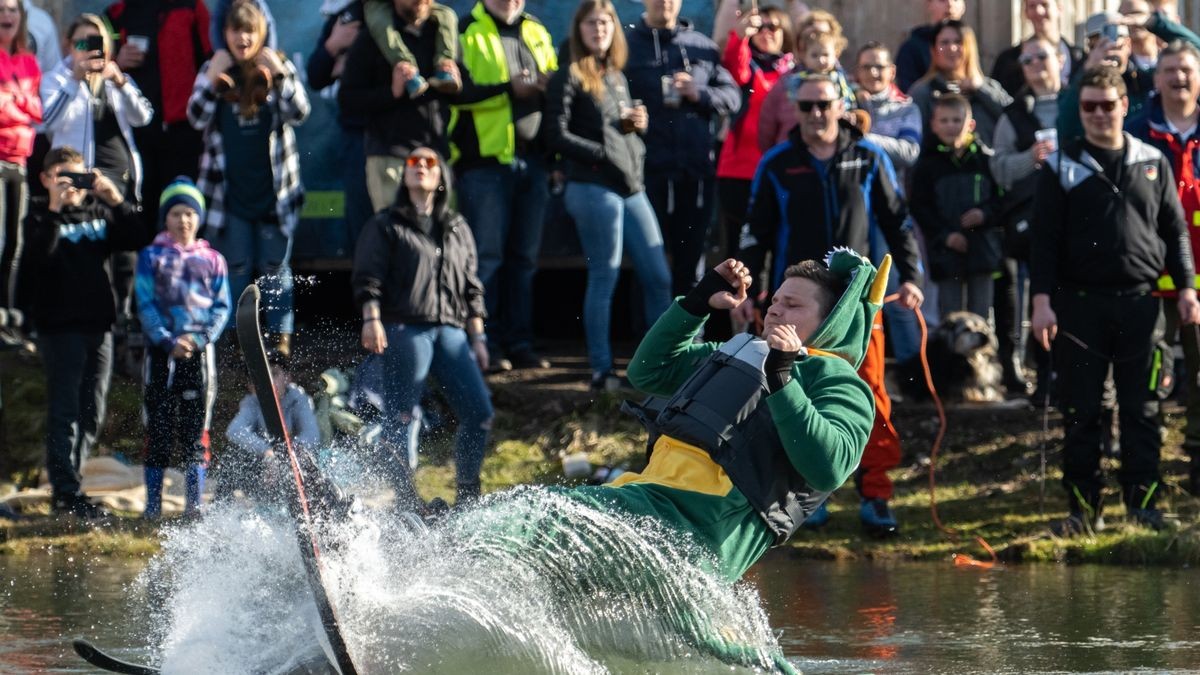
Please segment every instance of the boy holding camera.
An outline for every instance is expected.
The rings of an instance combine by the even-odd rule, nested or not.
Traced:
[[[102,425],[112,365],[112,331],[116,310],[107,261],[113,252],[135,250],[148,243],[152,234],[143,226],[138,208],[107,178],[96,169],[88,170],[79,151],[65,146],[48,151],[40,179],[49,196],[32,198],[24,229],[25,246],[19,269],[17,302],[32,318],[46,371],[48,408],[46,442],[47,464],[53,499],[52,512],[93,519],[105,513],[85,499],[80,490],[80,472]]]

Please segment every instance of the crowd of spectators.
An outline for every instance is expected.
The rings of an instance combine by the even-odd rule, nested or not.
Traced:
[[[295,128],[307,122],[312,90],[336,91],[347,233],[356,243],[352,281],[365,351],[384,362],[384,442],[402,467],[411,469],[421,393],[431,372],[446,389],[458,419],[458,499],[474,499],[493,414],[484,371],[548,368],[534,335],[534,283],[548,203],[558,193],[587,259],[582,315],[592,389],[620,387],[611,343],[613,300],[624,254],[631,260],[647,326],[703,275],[710,242],[754,274],[751,300],[728,313],[729,330],[752,330],[787,265],[843,245],[894,262],[890,288],[901,300],[886,307],[860,374],[876,394],[877,421],[857,478],[863,524],[874,534],[898,533],[887,475],[902,455],[883,375],[884,329],[898,363],[917,357],[916,311],[932,320],[964,310],[988,319],[996,332],[1007,394],[1061,403],[1065,414],[1064,487],[1072,514],[1058,530],[1081,532],[1100,524],[1100,447],[1114,447],[1111,418],[1119,419],[1122,496],[1139,523],[1158,529],[1159,393],[1144,387],[1176,341],[1183,345],[1192,490],[1200,490],[1200,403],[1193,233],[1200,217],[1195,165],[1200,147],[1200,37],[1180,24],[1172,2],[1134,0],[1086,19],[1082,46],[1063,35],[1060,0],[1022,0],[1032,34],[984,65],[965,0],[925,0],[926,18],[895,50],[881,40],[850,46],[836,15],[796,2],[719,0],[711,37],[680,15],[679,0],[644,0],[641,15],[621,16],[611,0],[581,0],[566,34],[555,36],[517,0],[480,0],[463,16],[428,0],[323,0],[324,25],[302,76],[276,45],[276,25],[264,0],[116,1],[99,15],[83,14],[57,32],[45,13],[20,0],[0,0],[0,337],[7,346],[35,343],[45,365],[49,396],[47,454],[56,511],[93,516],[97,511],[79,492],[79,470],[102,423],[113,365],[142,361],[147,417],[147,484],[154,492],[171,462],[188,467],[189,508],[197,507],[207,456],[217,351],[232,299],[255,280],[270,298],[266,324],[276,358],[287,361],[295,331],[291,253],[304,196]],[[229,435],[236,447],[263,454],[249,398]],[[303,397],[283,378],[292,407]]]

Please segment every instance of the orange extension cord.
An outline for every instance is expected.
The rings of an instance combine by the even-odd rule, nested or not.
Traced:
[[[930,449],[929,472],[929,490],[930,510],[933,522],[940,531],[956,542],[962,534],[943,524],[938,513],[935,491],[936,483],[936,460],[947,429],[947,420],[945,410],[933,382],[931,371],[927,356],[928,329],[922,312],[918,308],[913,310],[920,328],[920,348],[919,353],[927,388],[931,395],[938,415],[939,425],[937,433]],[[991,561],[982,561],[963,553],[955,553],[952,557],[953,564],[957,567],[971,567],[983,569],[991,569],[1000,563],[994,550],[982,536],[974,535],[975,540],[991,557]],[[884,302],[889,303],[898,300],[898,293],[885,297]]]

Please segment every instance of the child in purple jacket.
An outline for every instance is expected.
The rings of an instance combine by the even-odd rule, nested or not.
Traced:
[[[208,453],[208,432],[216,390],[215,343],[227,323],[231,305],[226,260],[196,234],[204,215],[204,199],[197,187],[188,179],[180,176],[161,193],[159,218],[165,229],[139,254],[135,285],[138,311],[147,344],[144,372],[144,413],[147,424],[145,474],[147,493],[145,519],[159,518],[164,471],[170,464],[177,444],[185,474],[186,500],[185,515],[196,515],[200,507]]]

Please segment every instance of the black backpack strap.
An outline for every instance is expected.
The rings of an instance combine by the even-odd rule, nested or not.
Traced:
[[[657,396],[649,396],[639,404],[628,400],[622,402],[621,411],[634,417],[646,428],[648,435],[646,450],[646,458],[648,462],[657,439],[662,435],[656,423],[659,414],[666,408],[667,400]]]

